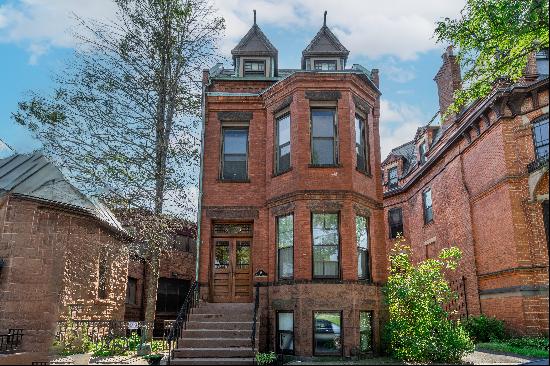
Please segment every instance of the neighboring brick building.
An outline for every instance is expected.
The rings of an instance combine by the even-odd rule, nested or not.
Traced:
[[[0,160],[0,257],[4,266],[0,269],[0,334],[4,334],[10,327],[23,329],[22,343],[16,354],[0,355],[0,364],[13,363],[27,363],[48,360],[48,354],[53,343],[57,320],[66,319],[69,315],[74,319],[105,320],[124,320],[124,300],[128,263],[128,256],[125,243],[126,235],[114,217],[104,206],[88,198],[67,182],[60,171],[41,154],[20,155]]]
[[[451,115],[439,123],[430,123],[418,130],[413,140],[392,150],[382,164],[384,179],[384,208],[386,220],[385,238],[389,249],[398,231],[410,242],[416,260],[434,257],[443,247],[456,246],[462,250],[463,258],[458,270],[453,276],[453,286],[462,295],[455,307],[462,315],[484,314],[502,319],[510,330],[522,334],[548,334],[548,113],[548,52],[542,52],[531,58],[525,76],[521,82],[512,85],[504,83],[497,85],[491,95],[470,105],[457,115]],[[452,101],[453,91],[460,87],[460,69],[451,47],[443,54],[443,64],[435,78],[439,89],[440,111],[445,111]]]
[[[252,302],[255,297],[254,284],[260,284],[259,313],[259,347],[302,356],[335,354],[347,356],[379,349],[379,335],[384,315],[380,287],[387,277],[387,255],[385,245],[380,171],[379,110],[378,72],[358,65],[346,68],[348,52],[325,24],[303,52],[301,69],[278,69],[278,52],[255,23],[232,52],[235,67],[226,71],[220,63],[204,73],[204,130],[201,179],[199,276],[202,298],[210,303]],[[241,348],[226,348],[225,355],[249,355],[250,346],[243,333]],[[231,305],[207,304],[202,311],[230,311]],[[181,350],[176,353],[182,357],[201,357],[195,350]],[[235,322],[236,314],[219,314],[220,318]],[[214,355],[216,351],[205,349],[201,354]],[[213,343],[202,347],[222,347]]]
[[[175,320],[191,284],[195,280],[196,266],[196,225],[192,223],[185,223],[184,227],[180,228],[173,233],[172,249],[167,249],[162,252],[160,260],[160,268],[157,294],[154,337],[162,337],[164,333],[164,320]],[[149,274],[144,256],[132,255],[129,262],[126,295],[126,301],[125,320],[132,321],[141,321],[145,320],[146,280]]]

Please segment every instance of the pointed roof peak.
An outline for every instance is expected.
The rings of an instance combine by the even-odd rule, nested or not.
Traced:
[[[341,43],[326,24],[326,19],[327,13],[325,10],[324,15],[324,20],[323,25],[308,46],[303,50],[302,55],[303,57],[328,56],[342,57],[347,58],[349,51]]]
[[[265,35],[257,24],[256,15],[256,10],[253,10],[253,24],[251,28],[231,52],[233,57],[244,56],[271,56],[275,57],[278,53],[278,51]]]

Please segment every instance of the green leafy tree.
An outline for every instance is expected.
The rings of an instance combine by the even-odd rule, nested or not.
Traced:
[[[195,186],[199,147],[196,130],[200,112],[202,68],[219,60],[217,43],[224,29],[224,19],[217,15],[209,0],[113,0],[117,10],[113,20],[77,19],[76,37],[79,41],[75,56],[55,78],[56,90],[48,95],[32,93],[29,98],[20,102],[18,111],[12,115],[15,121],[29,128],[42,142],[44,152],[62,168],[83,191],[107,200],[117,212],[128,211],[126,222],[136,238],[136,250],[148,263],[149,274],[146,287],[145,321],[154,321],[160,254],[165,247],[169,247],[175,217],[182,216],[194,206],[192,191]]]
[[[413,362],[459,362],[462,357],[473,350],[473,344],[468,335],[459,322],[449,319],[449,314],[444,310],[444,306],[456,296],[451,289],[445,277],[445,272],[455,270],[461,257],[461,251],[455,247],[442,250],[437,259],[429,259],[413,265],[410,254],[410,248],[404,244],[404,239],[399,237],[390,255],[390,275],[387,284],[384,289],[385,298],[389,309],[389,319],[386,325],[386,335],[390,353],[398,359]]]
[[[501,0],[467,0],[466,6],[462,10],[458,19],[446,18],[438,23],[435,32],[437,42],[451,44],[458,47],[458,59],[464,72],[463,81],[464,89],[455,92],[455,100],[447,112],[457,113],[461,107],[477,99],[488,96],[491,92],[496,81],[504,79],[513,82],[518,81],[524,73],[528,62],[528,56],[532,53],[548,47],[549,43],[548,13],[549,9],[548,0],[523,0],[519,1]]]

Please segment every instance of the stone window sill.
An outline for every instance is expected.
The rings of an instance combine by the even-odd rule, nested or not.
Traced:
[[[344,166],[341,164],[335,164],[327,165],[311,164],[311,163],[307,166],[310,168],[341,168]]]
[[[285,174],[293,170],[293,168],[291,167],[288,169],[280,172],[274,173],[271,175],[271,178],[274,178]]]

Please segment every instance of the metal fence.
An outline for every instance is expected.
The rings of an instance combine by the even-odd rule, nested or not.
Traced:
[[[20,347],[23,335],[23,329],[9,329],[7,334],[0,334],[0,354],[10,353],[14,352]]]
[[[95,350],[108,350],[115,354],[120,354],[127,351],[135,351],[137,345],[143,343],[148,329],[153,327],[153,322],[137,321],[121,321],[107,320],[103,321],[89,320],[69,320],[67,321],[58,321],[56,331],[55,340],[60,343],[64,343],[69,342],[76,337],[85,337],[88,342],[95,346]]]

